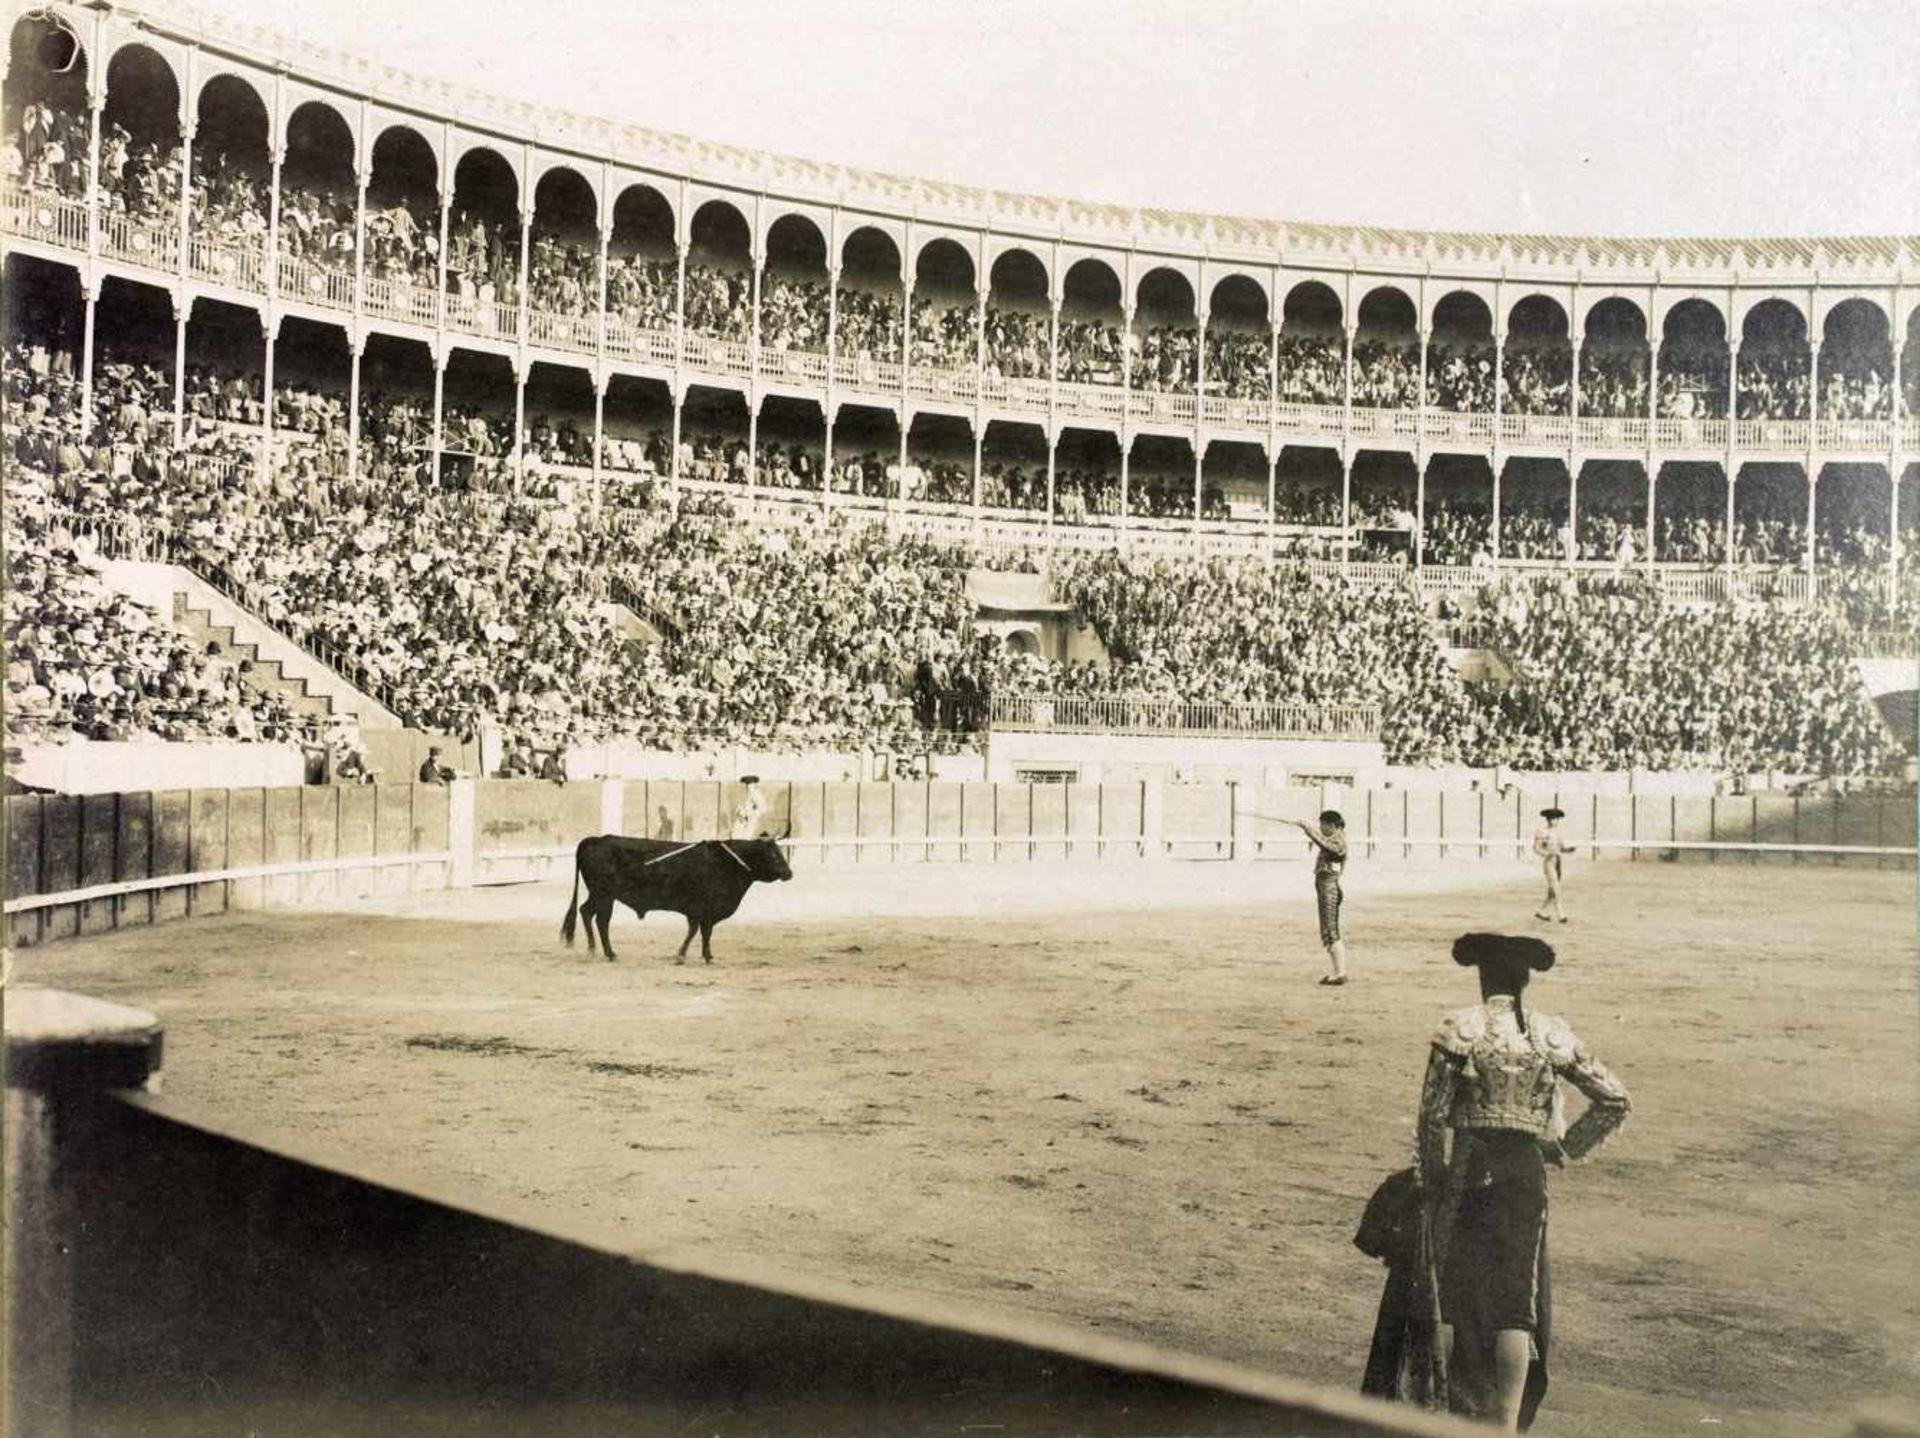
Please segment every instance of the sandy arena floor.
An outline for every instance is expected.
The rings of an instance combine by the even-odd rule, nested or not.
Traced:
[[[805,869],[794,884],[758,889],[716,937],[716,965],[674,967],[680,919],[615,917],[616,965],[558,943],[566,892],[555,883],[145,929],[17,953],[15,975],[151,1007],[167,1021],[166,1092],[209,1113],[278,1124],[386,1171],[597,1220],[641,1249],[665,1243],[760,1255],[789,1269],[1021,1311],[1348,1387],[1358,1384],[1382,1273],[1349,1242],[1366,1194],[1407,1157],[1427,1035],[1439,1014],[1477,996],[1445,950],[1467,927],[1534,929],[1535,880],[1521,865],[1467,861],[1420,872],[1356,863],[1347,904],[1358,982],[1323,990],[1304,863]],[[1857,1400],[1920,1382],[1920,1047],[1913,875],[1820,867],[1675,866],[1648,861],[1573,868],[1561,964],[1530,992],[1535,1007],[1563,1015],[1633,1090],[1636,1116],[1592,1162],[1558,1177],[1553,1188],[1558,1347],[1539,1434],[1838,1434]]]

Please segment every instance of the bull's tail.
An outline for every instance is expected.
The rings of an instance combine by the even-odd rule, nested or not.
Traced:
[[[561,928],[561,935],[566,945],[571,948],[574,943],[579,902],[580,874],[580,856],[577,848],[576,853],[576,873],[572,899],[565,914]]]

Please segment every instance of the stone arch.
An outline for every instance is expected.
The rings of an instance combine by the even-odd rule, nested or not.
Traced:
[[[1044,255],[1025,242],[1017,239],[988,236],[983,261],[988,277],[988,293],[992,293],[994,288],[993,277],[1001,272],[1002,262],[1014,254],[1024,255],[1037,268],[1042,279],[1041,289],[1044,297],[1053,281],[1052,269]],[[1015,261],[1016,266],[1024,270],[1027,261]]]
[[[357,176],[356,149],[352,126],[336,107],[324,100],[308,99],[295,106],[285,118],[282,186],[310,185],[331,188],[338,185],[351,192]]]
[[[1282,303],[1283,325],[1310,316],[1323,320],[1330,311],[1332,325],[1337,329],[1344,321],[1345,305],[1338,291],[1323,278],[1302,278],[1294,281],[1287,289]]]

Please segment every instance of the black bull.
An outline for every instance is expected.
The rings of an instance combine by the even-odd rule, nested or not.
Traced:
[[[793,874],[777,839],[766,837],[751,840],[682,842],[603,835],[582,840],[577,847],[575,890],[560,931],[567,945],[573,944],[577,914],[584,916],[590,952],[594,949],[594,927],[598,926],[599,948],[610,962],[616,957],[609,938],[609,923],[616,901],[627,904],[642,919],[653,909],[685,915],[689,927],[676,959],[683,962],[696,930],[701,938],[703,960],[712,963],[711,936],[714,925],[734,914],[754,881],[789,881]],[[583,878],[589,895],[583,907],[578,896]]]

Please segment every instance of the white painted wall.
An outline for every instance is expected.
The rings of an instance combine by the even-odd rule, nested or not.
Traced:
[[[1286,783],[1285,776],[1297,771],[1352,776],[1362,784],[1385,765],[1382,748],[1377,742],[1356,742],[1173,737],[1001,731],[989,736],[987,775],[993,782],[1013,782],[1016,769],[1029,766],[1054,769],[1077,769],[1077,783],[1194,782]]]
[[[71,744],[19,741],[20,761],[6,764],[8,774],[24,783],[68,794],[81,794],[200,788],[226,789],[301,786],[305,781],[304,756],[297,745],[216,741],[194,742],[114,742],[77,740]]]

